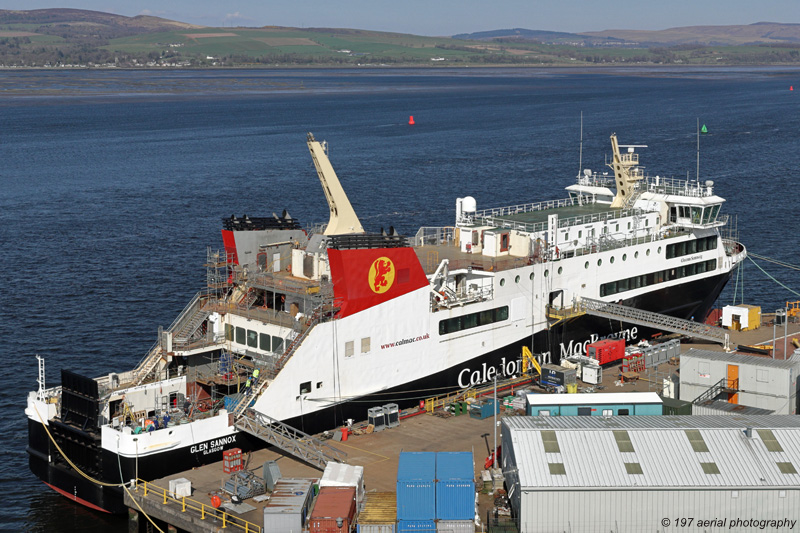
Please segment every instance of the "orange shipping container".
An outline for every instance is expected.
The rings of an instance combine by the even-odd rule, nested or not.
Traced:
[[[322,487],[315,503],[309,522],[310,533],[350,533],[356,512],[356,489],[352,487]]]

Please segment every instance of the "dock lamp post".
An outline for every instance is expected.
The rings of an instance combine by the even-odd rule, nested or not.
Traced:
[[[776,333],[776,329],[779,322],[782,322],[785,328],[784,343],[783,359],[786,359],[786,352],[787,348],[786,344],[786,340],[788,336],[788,326],[786,318],[787,311],[784,307],[783,309],[777,309],[775,312],[775,319],[773,322],[773,343],[772,356],[774,360],[775,358],[776,344],[777,340]]]

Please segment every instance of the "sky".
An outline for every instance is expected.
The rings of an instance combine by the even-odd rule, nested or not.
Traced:
[[[668,0],[616,0],[609,2],[598,0],[283,0],[231,0],[224,2],[216,0],[5,0],[0,5],[1,9],[24,10],[47,8],[70,8],[94,10],[129,16],[144,14],[205,26],[244,26],[337,27],[439,36],[512,28],[569,32],[575,33],[611,29],[631,29],[656,30],[682,26],[751,24],[757,22],[800,23],[800,0]]]

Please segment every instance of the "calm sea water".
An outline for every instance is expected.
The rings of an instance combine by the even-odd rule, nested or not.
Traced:
[[[220,218],[234,214],[268,215],[286,209],[303,223],[327,222],[327,208],[305,144],[306,131],[329,142],[331,160],[365,226],[372,231],[392,225],[411,236],[419,226],[453,224],[456,196],[473,195],[481,208],[564,197],[579,170],[580,113],[584,116],[583,168],[602,169],[614,131],[622,144],[648,144],[640,153],[648,173],[675,177],[696,176],[696,120],[711,132],[701,138],[700,178],[714,180],[717,193],[728,200],[723,211],[737,216],[740,239],[752,252],[794,264],[799,263],[797,222],[800,115],[800,71],[781,69],[655,70],[581,72],[566,70],[464,70],[99,72],[0,72],[0,270],[2,277],[3,372],[0,376],[0,431],[3,441],[0,465],[0,528],[11,531],[126,531],[126,520],[103,516],[70,503],[35,479],[27,469],[25,395],[36,388],[37,368],[33,353],[46,357],[48,386],[57,384],[62,366],[92,376],[132,368],[155,340],[158,325],[167,326],[204,282],[205,246],[221,247]],[[744,300],[770,311],[797,298],[747,261],[743,275]],[[767,272],[794,290],[800,289],[797,271],[760,263]],[[733,296],[728,288],[721,303],[731,303]]]

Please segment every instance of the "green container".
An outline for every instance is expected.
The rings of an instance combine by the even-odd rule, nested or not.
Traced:
[[[687,401],[664,397],[662,398],[663,406],[663,415],[692,415],[692,403]]]

